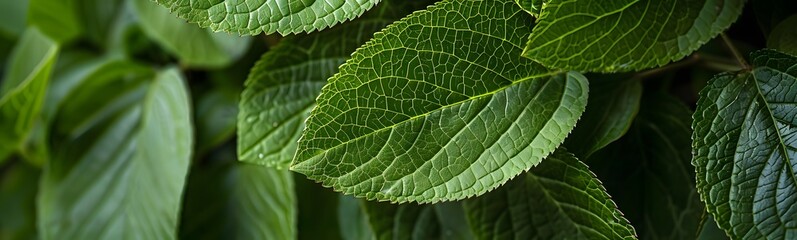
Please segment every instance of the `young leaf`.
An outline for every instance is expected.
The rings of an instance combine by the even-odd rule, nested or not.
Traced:
[[[300,140],[292,169],[346,194],[373,199],[401,202],[414,201],[424,203],[460,199],[485,193],[540,162],[562,142],[584,110],[588,88],[586,79],[577,72],[563,73],[551,71],[520,56],[524,36],[529,34],[528,26],[533,22],[512,0],[445,0],[426,10],[417,12],[388,27],[357,51],[323,89]]]
[[[269,34],[276,32],[285,35],[293,33],[308,32],[324,29],[345,21],[354,19],[378,3],[380,0],[337,0],[315,1],[294,1],[278,0],[274,1],[240,0],[219,0],[205,1],[183,0],[155,0],[160,4],[170,9],[180,17],[216,31],[236,32],[240,34],[256,35],[262,32]]]
[[[14,50],[8,70],[0,86],[0,164],[13,152],[18,149],[33,127],[36,118],[40,113],[45,97],[52,67],[56,57],[58,49],[57,45],[35,28],[29,28],[23,35],[18,46]]]
[[[61,107],[56,119],[56,136],[53,140],[54,153],[52,159],[46,163],[38,200],[38,224],[42,239],[118,239],[122,238],[155,239],[174,239],[184,182],[188,168],[193,140],[188,99],[182,78],[177,70],[168,70],[153,75],[150,68],[121,62],[95,74],[75,91]]]
[[[733,238],[793,238],[797,233],[794,227],[797,220],[797,159],[794,149],[797,145],[795,137],[797,92],[797,57],[770,50],[764,50],[752,53],[753,70],[736,73],[718,74],[701,93],[693,123],[693,164],[696,168],[698,192],[720,227]]]
[[[767,47],[776,49],[782,52],[794,55],[797,55],[797,32],[794,27],[797,26],[797,13],[787,18],[777,25],[772,31],[768,38],[767,43]]]
[[[624,137],[592,155],[587,163],[605,185],[608,191],[625,215],[636,228],[637,232],[642,239],[695,239],[699,229],[701,216],[704,211],[695,187],[694,171],[690,165],[691,156],[690,139],[691,130],[689,126],[691,111],[678,100],[663,93],[645,95],[640,108],[640,112]]]
[[[561,149],[544,160],[539,166],[509,182],[504,186],[482,196],[466,200],[464,204],[469,221],[478,239],[636,239],[634,229],[623,216],[604,189],[601,183],[588,168],[571,154]]]
[[[156,41],[168,51],[177,56],[181,63],[189,66],[204,67],[224,67],[242,55],[249,45],[250,39],[231,35],[227,33],[215,33],[184,21],[173,16],[168,10],[158,5],[151,0],[132,0],[132,5],[144,33]]]
[[[639,70],[659,66],[681,59],[696,50],[703,44],[730,26],[741,13],[745,0],[697,0],[693,1],[669,0],[550,0],[540,18],[531,35],[523,55],[552,68],[600,72],[621,72]]]
[[[639,79],[615,79],[623,77],[614,75],[612,76],[601,76],[591,80],[590,88],[592,92],[597,93],[590,96],[589,103],[579,123],[564,143],[570,152],[579,157],[586,159],[593,153],[623,136],[631,125],[638,111],[642,92],[642,86]]]
[[[254,66],[246,83],[246,88],[242,94],[238,124],[239,160],[269,166],[287,167],[295,154],[299,135],[304,127],[304,120],[308,117],[316,99],[327,79],[337,73],[339,65],[345,62],[356,49],[372,37],[373,33],[378,31],[390,23],[423,6],[423,2],[387,1],[378,8],[359,19],[329,30],[300,37],[289,37],[282,40],[278,46],[264,54],[261,60]]]
[[[241,163],[235,160],[235,147],[226,146],[210,157],[212,161],[219,161],[215,164],[194,165],[189,176],[180,226],[180,239],[295,239],[297,234],[296,223],[297,206],[292,173],[288,171]]]

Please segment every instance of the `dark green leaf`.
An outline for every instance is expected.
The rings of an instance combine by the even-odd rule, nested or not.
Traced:
[[[343,203],[340,201],[345,201],[340,194],[306,179],[303,175],[295,174],[296,189],[299,215],[298,218],[298,239],[303,240],[316,240],[320,239],[329,240],[339,240],[341,239],[352,240],[356,239],[342,238],[342,231],[345,225],[352,227],[359,227],[356,225],[352,225],[350,217],[357,215],[350,212],[342,213],[340,207]],[[340,221],[345,215],[346,221]],[[361,219],[357,219],[354,221],[361,221]]]
[[[227,33],[214,33],[209,30],[200,28],[195,24],[188,23],[172,14],[167,10],[151,0],[131,0],[143,32],[156,41],[165,49],[178,57],[181,63],[188,66],[207,67],[224,67],[242,55],[249,45],[250,38],[234,36]]]
[[[639,70],[663,65],[680,59],[690,54],[706,42],[730,26],[741,13],[745,0],[696,0],[692,1],[670,0],[550,0],[536,25],[523,55],[552,68],[586,71],[609,72],[621,72]]]
[[[182,18],[186,19],[190,22],[197,23],[202,27],[208,27],[215,31],[235,32],[248,35],[256,35],[262,32],[267,34],[278,32],[283,35],[294,33],[309,32],[325,29],[342,22],[356,18],[379,2],[379,0],[356,0],[294,1],[281,0],[271,1],[246,0],[226,1],[221,0],[205,1],[183,0],[157,0],[158,3],[168,8]]]
[[[697,188],[708,209],[721,228],[733,238],[758,239],[767,238],[771,239],[794,238],[797,234],[797,174],[797,159],[795,149],[797,141],[794,137],[797,124],[795,103],[797,103],[797,58],[771,50],[762,50],[752,54],[752,62],[755,68],[749,71],[717,75],[701,93],[693,123],[693,160],[697,173]]]
[[[424,203],[460,199],[482,194],[502,184],[538,163],[562,142],[584,110],[588,91],[586,79],[581,74],[551,71],[520,56],[524,39],[529,33],[530,18],[511,0],[446,0],[389,26],[356,52],[323,89],[300,140],[292,169],[346,194],[362,197],[397,202],[415,201]]]
[[[82,34],[83,26],[79,14],[76,10],[76,4],[79,0],[30,0],[30,5],[28,11],[28,22],[41,30],[46,35],[58,42],[67,42],[72,40]]]
[[[43,239],[174,239],[184,182],[188,168],[193,140],[188,98],[182,78],[175,69],[154,73],[149,68],[121,62],[107,67],[94,74],[69,96],[60,109],[55,121],[52,159],[46,163],[38,203],[38,224]]]
[[[545,5],[548,0],[515,0],[520,7],[524,10],[531,14],[531,15],[535,17],[539,17],[539,16],[542,11],[543,6]]]
[[[434,205],[417,205],[413,203],[401,204],[393,204],[385,202],[380,202],[364,201],[363,204],[371,226],[377,240],[409,240],[440,239],[441,229],[434,209]]]
[[[690,138],[691,130],[689,126],[691,111],[676,99],[663,93],[658,93],[645,96],[638,115],[625,136],[590,157],[588,163],[603,183],[626,217],[634,224],[641,239],[695,239],[700,225],[700,219],[704,209],[695,189],[694,170],[690,164],[691,157]]]
[[[712,216],[707,216],[708,219],[705,220],[702,228],[698,236],[697,240],[724,240],[729,239],[725,232],[718,227]]]
[[[23,162],[19,162],[5,168],[0,168],[0,214],[0,239],[11,240],[15,240],[36,239],[35,202],[39,181],[40,171],[34,167],[30,166]]]
[[[296,225],[297,208],[292,174],[286,170],[280,170],[241,163],[235,160],[235,146],[223,147],[219,152],[209,158],[217,158],[219,163],[206,165],[195,165],[189,176],[182,218],[180,234],[182,239],[296,239]]]
[[[797,14],[797,1],[789,0],[755,0],[750,2],[756,18],[758,19],[759,25],[764,36],[768,36],[777,25],[788,17],[794,14]]]
[[[767,47],[777,49],[782,52],[787,53],[793,55],[797,55],[797,13],[787,18],[778,24],[772,31],[767,41]]]
[[[564,144],[569,150],[577,156],[586,159],[594,152],[617,140],[625,134],[633,121],[639,109],[639,103],[642,92],[642,87],[639,79],[630,79],[623,76],[614,75],[610,76],[601,76],[590,80],[591,95],[585,111],[574,130],[566,140]]]
[[[350,196],[341,195],[339,199],[338,214],[338,222],[340,226],[340,231],[343,236],[343,239],[350,240],[369,240],[376,239],[368,221],[369,220],[362,206],[360,200]]]
[[[588,168],[571,154],[560,149],[544,160],[539,166],[509,182],[504,186],[482,196],[466,200],[464,205],[470,222],[477,239],[636,239],[634,230],[605,191],[601,183]]]
[[[52,67],[57,55],[58,46],[35,28],[28,28],[20,40],[20,44],[14,49],[8,70],[0,86],[0,164],[14,151],[19,148],[30,132],[40,112],[44,101]]]
[[[372,37],[373,33],[381,29],[390,23],[422,6],[423,2],[388,1],[359,19],[329,30],[305,36],[289,37],[281,41],[279,45],[267,52],[254,67],[246,83],[246,88],[242,95],[238,125],[239,157],[242,161],[269,166],[287,167],[295,155],[299,135],[304,127],[304,120],[308,117],[316,99],[327,79],[337,73],[339,65],[345,62],[356,49]]]

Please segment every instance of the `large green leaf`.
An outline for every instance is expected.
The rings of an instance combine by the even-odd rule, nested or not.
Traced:
[[[38,225],[42,239],[174,239],[184,182],[188,168],[193,140],[188,98],[183,81],[178,72],[173,69],[153,74],[150,68],[129,63],[120,62],[106,67],[92,76],[67,98],[56,116],[54,134],[52,142],[53,156],[45,165],[38,201]]]
[[[470,222],[477,239],[635,239],[634,229],[623,216],[604,189],[601,183],[588,168],[571,154],[561,149],[544,160],[540,165],[535,167],[529,172],[509,182],[504,186],[482,196],[466,200],[464,205]]]
[[[160,4],[170,9],[180,17],[216,31],[236,32],[240,34],[255,35],[263,32],[267,34],[278,32],[283,35],[320,30],[330,27],[342,22],[356,18],[379,2],[379,0],[340,0],[312,1],[304,0],[300,1],[280,0],[217,0],[205,1],[183,0],[155,0]]]
[[[182,239],[296,239],[296,226],[297,205],[292,174],[288,171],[241,163],[235,160],[235,146],[226,146],[210,156],[210,163],[194,165],[189,176],[180,226],[180,235]]]
[[[215,33],[184,21],[170,14],[168,10],[160,6],[151,0],[131,0],[133,8],[137,15],[143,31],[145,33],[159,43],[165,49],[178,57],[181,63],[188,66],[207,67],[221,67],[229,64],[234,60],[242,55],[249,45],[250,38],[234,36],[227,33]]]
[[[691,1],[671,0],[549,0],[531,35],[526,49],[523,55],[552,68],[588,71],[607,72],[631,71],[660,66],[687,56],[709,40],[730,26],[742,12],[745,0],[697,0]]]
[[[57,55],[58,46],[35,28],[28,28],[20,40],[20,44],[13,51],[8,70],[0,86],[0,163],[14,151],[18,149],[30,132],[40,112],[44,101],[52,67]]]
[[[424,203],[460,199],[485,193],[538,163],[561,143],[584,110],[588,91],[586,78],[576,72],[564,73],[552,71],[519,56],[532,20],[511,0],[445,0],[426,10],[417,12],[388,27],[357,51],[323,89],[300,140],[292,169],[346,194],[374,199],[398,202],[415,201]]]
[[[717,75],[701,93],[693,123],[693,163],[696,167],[698,191],[707,208],[722,229],[733,238],[757,239],[762,238],[774,239],[793,238],[797,235],[797,161],[796,117],[797,89],[797,57],[770,50],[762,50],[752,54],[752,62],[755,68],[749,71]]]
[[[41,30],[44,34],[59,42],[67,42],[72,40],[79,36],[83,30],[81,19],[76,9],[77,0],[30,0],[27,17],[30,24],[35,26]]]
[[[421,205],[413,203],[395,204],[384,202],[377,202],[360,200],[364,209],[375,239],[381,240],[438,239],[464,240],[473,239],[473,235],[468,225],[464,210],[462,206],[461,202],[451,202]]]
[[[36,239],[35,202],[38,186],[40,173],[41,171],[23,162],[18,162],[1,169],[0,180],[0,221],[0,239],[11,240],[15,240]]]
[[[564,144],[570,152],[581,158],[587,159],[591,154],[623,136],[631,125],[639,109],[639,104],[642,93],[642,85],[640,80],[617,75],[608,75],[591,78],[590,88],[593,93],[590,97],[589,102],[583,115],[577,126],[566,140]]]
[[[638,115],[624,137],[595,153],[587,162],[603,183],[624,214],[636,228],[641,239],[695,239],[699,229],[701,216],[704,211],[702,204],[695,188],[694,171],[690,164],[691,157],[690,138],[690,110],[676,99],[663,93],[654,93],[645,95]]]
[[[17,0],[13,1],[0,1],[0,36],[4,36],[8,38],[15,39],[23,34],[26,24],[26,13],[28,8],[29,2],[28,0]]]
[[[423,6],[422,2],[389,1],[359,19],[329,30],[305,36],[289,37],[281,41],[279,45],[267,52],[253,68],[246,82],[246,88],[242,94],[238,124],[239,157],[242,161],[269,166],[287,167],[296,152],[297,141],[316,99],[327,79],[337,73],[339,65],[343,64],[357,48],[370,39],[374,33],[396,20]]]
[[[787,18],[781,22],[773,29],[768,38],[767,43],[767,47],[777,49],[782,52],[794,55],[797,55],[797,32],[794,27],[797,26],[797,13]]]

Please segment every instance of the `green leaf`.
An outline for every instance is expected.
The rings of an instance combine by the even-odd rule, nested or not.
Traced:
[[[14,49],[8,69],[0,87],[0,164],[14,151],[18,149],[31,131],[35,121],[41,110],[44,101],[52,67],[57,55],[58,46],[36,29],[30,27],[23,35],[18,46]]]
[[[625,136],[590,157],[587,162],[603,183],[624,214],[636,228],[637,232],[642,239],[695,239],[700,227],[700,220],[704,210],[702,204],[695,188],[694,171],[690,164],[691,157],[690,138],[690,110],[676,99],[663,93],[656,93],[645,95],[638,115]]]
[[[373,233],[376,239],[383,240],[418,239],[454,239],[461,240],[474,239],[468,225],[464,210],[460,202],[451,202],[421,205],[413,203],[397,204],[392,204],[385,202],[376,202],[360,200],[361,204],[365,211]]]
[[[298,137],[304,127],[304,120],[308,117],[316,99],[327,79],[337,73],[339,65],[343,64],[357,48],[370,39],[374,33],[396,20],[423,6],[423,2],[388,1],[359,19],[329,30],[304,36],[296,36],[283,39],[279,45],[265,53],[260,60],[253,68],[247,81],[240,105],[241,110],[238,120],[239,159],[246,162],[269,166],[287,167],[295,155]]]
[[[620,138],[626,133],[637,114],[642,93],[642,86],[640,80],[617,75],[601,76],[590,80],[592,95],[581,119],[564,144],[576,156],[586,159],[594,152],[601,149]]]
[[[697,188],[703,201],[721,228],[733,238],[767,238],[771,239],[794,238],[797,234],[795,227],[797,219],[797,158],[794,151],[797,141],[794,137],[797,123],[795,116],[797,99],[797,57],[770,50],[761,50],[750,55],[755,68],[749,71],[717,75],[701,93],[693,123],[693,160],[697,173]]]
[[[129,63],[120,62],[94,74],[70,95],[57,114],[52,145],[54,149],[52,159],[46,163],[38,200],[38,225],[43,239],[174,239],[184,182],[188,168],[193,140],[188,98],[182,78],[175,69],[153,73],[150,68]]]
[[[14,0],[12,1],[0,1],[0,36],[4,36],[9,38],[14,39],[22,35],[25,30],[26,24],[26,13],[28,8],[29,2],[28,0]]]
[[[535,17],[539,17],[543,7],[549,0],[515,0],[520,7],[521,5],[521,8]]]
[[[0,174],[0,213],[0,239],[13,240],[36,239],[35,202],[39,181],[40,171],[34,167],[30,166],[23,162],[18,162],[2,169],[2,174]]]
[[[240,163],[235,160],[235,146],[224,147],[210,158],[219,163],[204,165],[195,165],[189,176],[182,216],[180,235],[182,239],[295,239],[297,234],[296,223],[297,206],[292,173],[288,171]]]
[[[478,239],[636,239],[634,230],[605,191],[601,183],[588,168],[571,154],[561,149],[547,158],[538,166],[532,168],[530,172],[519,176],[498,189],[479,197],[466,200],[464,204],[471,226]]]
[[[196,149],[198,154],[204,153],[232,138],[235,133],[236,121],[236,116],[238,112],[238,105],[239,91],[218,86],[212,86],[215,88],[205,92],[199,93],[195,99],[194,107],[195,111],[194,117],[197,131],[196,135],[197,144]]]
[[[619,72],[632,71],[661,66],[689,55],[703,44],[730,26],[741,13],[745,0],[699,0],[693,1],[671,0],[550,0],[540,18],[531,35],[523,55],[552,68],[600,72]]]
[[[769,36],[774,28],[781,22],[790,16],[797,13],[797,1],[787,0],[756,0],[750,2],[755,16],[758,21],[758,25],[765,36]]]
[[[347,222],[339,221],[343,217],[340,212],[343,199],[341,194],[335,192],[330,189],[321,186],[307,179],[303,175],[295,174],[296,189],[299,213],[298,220],[298,239],[303,240],[315,240],[319,239],[330,240],[334,240],[347,239],[342,237],[342,225],[350,223],[352,221],[349,217],[354,216],[354,214],[347,216]],[[355,220],[360,222],[360,219]]]
[[[30,0],[27,17],[29,23],[37,27],[46,35],[58,42],[64,43],[73,40],[82,34],[83,29],[81,19],[78,12],[75,12],[77,0]]]
[[[193,23],[197,23],[202,27],[208,27],[215,31],[236,32],[243,35],[256,35],[262,32],[269,34],[276,32],[285,35],[293,33],[308,32],[324,29],[345,21],[354,19],[377,4],[380,0],[359,0],[295,1],[278,0],[274,1],[240,0],[216,0],[199,2],[191,0],[157,0],[158,3],[168,8],[179,16]]]
[[[561,73],[552,71],[519,56],[532,19],[511,0],[476,0],[460,1],[446,0],[389,26],[356,52],[323,89],[300,140],[292,169],[346,194],[362,197],[397,202],[417,201],[423,203],[461,199],[485,193],[540,162],[562,142],[584,110],[587,96],[587,80],[577,72]]]
[[[159,43],[164,49],[177,56],[181,63],[188,66],[207,67],[224,67],[242,55],[249,45],[250,38],[234,36],[227,33],[215,33],[184,21],[173,16],[169,11],[150,0],[132,0],[132,5],[144,33]]]
[[[787,53],[793,55],[797,55],[797,32],[794,27],[797,26],[797,13],[787,18],[778,24],[771,32],[767,41],[767,47],[777,49],[782,52]]]
[[[360,200],[350,196],[340,195],[338,210],[338,222],[340,226],[340,231],[343,236],[343,239],[352,240],[369,240],[376,239],[368,221],[368,217],[361,204]]]
[[[729,239],[727,235],[717,226],[717,224],[711,216],[707,216],[707,220],[704,220],[703,226],[699,234],[698,240],[724,240]]]

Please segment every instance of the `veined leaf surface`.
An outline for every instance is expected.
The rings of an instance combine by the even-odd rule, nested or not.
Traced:
[[[757,239],[789,239],[797,237],[797,150],[797,114],[797,57],[770,50],[761,50],[752,54],[753,70],[736,73],[718,74],[701,93],[693,123],[693,164],[696,168],[698,191],[707,208],[721,228],[733,238]]]
[[[158,3],[168,8],[182,18],[197,23],[202,27],[208,27],[215,31],[236,32],[240,34],[255,35],[263,32],[267,34],[278,32],[283,35],[294,33],[307,32],[324,29],[345,21],[354,19],[377,4],[380,0],[304,0],[300,1],[290,0],[217,0],[205,1],[183,0],[157,0]]]
[[[397,202],[417,201],[422,203],[461,199],[482,194],[502,184],[538,163],[562,142],[584,110],[588,89],[586,78],[577,72],[562,73],[549,70],[520,56],[524,39],[530,33],[531,18],[512,0],[475,0],[459,1],[447,0],[412,15],[388,27],[357,51],[323,89],[300,140],[292,169],[341,192],[359,197]]]
[[[600,72],[619,72],[639,70],[663,65],[680,59],[690,54],[706,42],[730,26],[742,12],[745,0],[697,0],[693,1],[673,0],[549,0],[530,37],[524,55],[550,68]]]
[[[636,239],[634,229],[623,216],[593,173],[582,162],[561,148],[543,161],[540,165],[493,191],[477,198],[465,200],[465,209],[474,232],[478,239]]]

